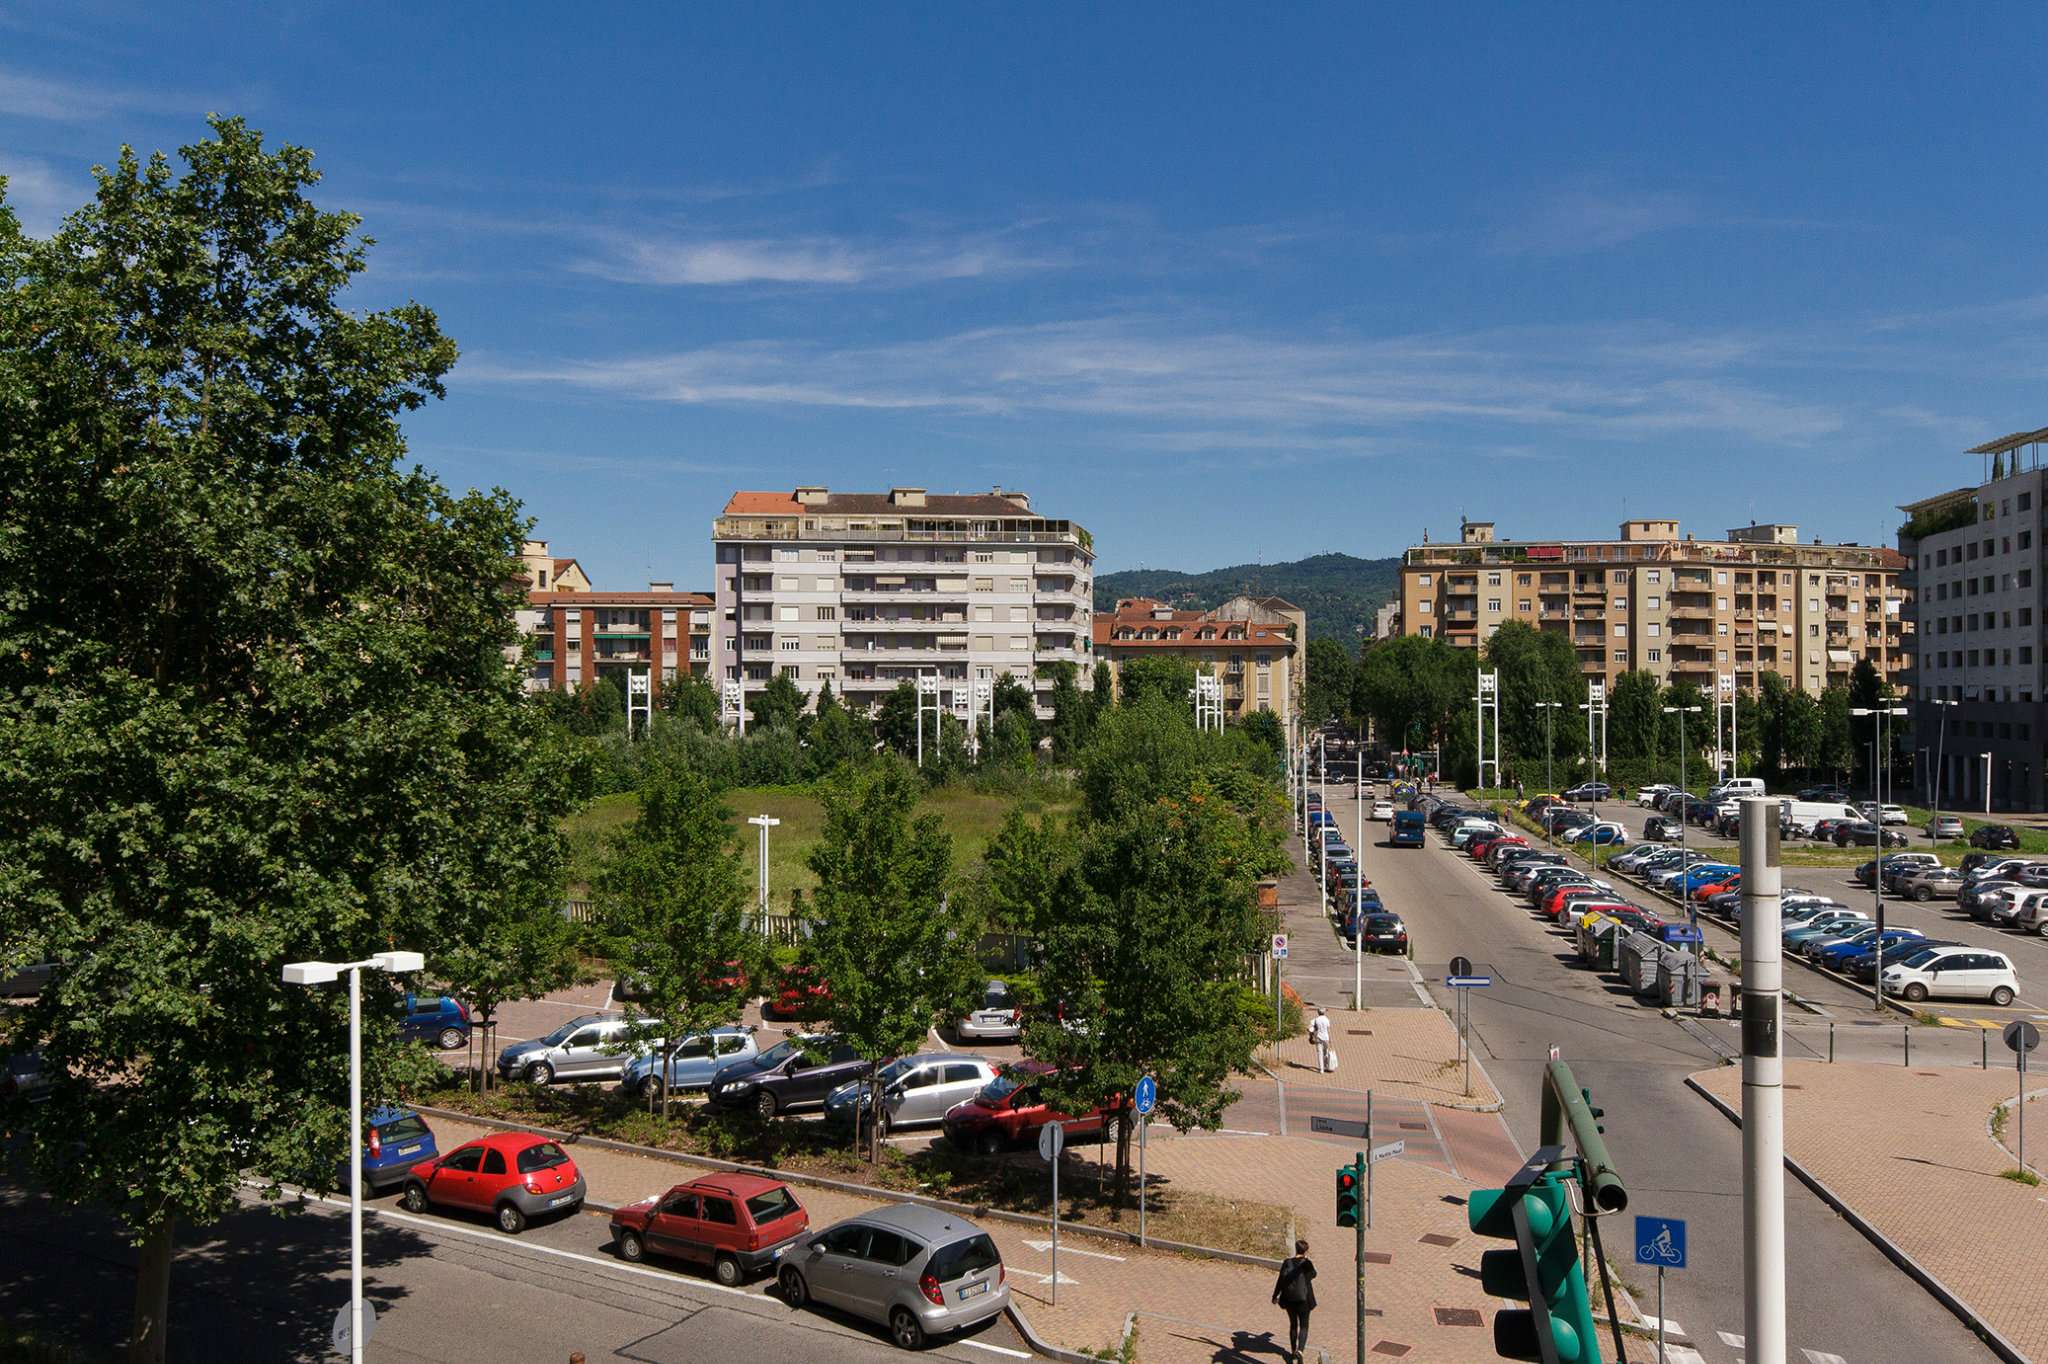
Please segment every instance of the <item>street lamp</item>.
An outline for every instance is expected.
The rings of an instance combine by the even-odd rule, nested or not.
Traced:
[[[1923,703],[1941,708],[1938,729],[1937,753],[1932,791],[1932,814],[1938,817],[1940,810],[1943,772],[1942,767],[1947,710],[1961,704],[1955,700],[1927,699]]]
[[[349,981],[349,1004],[350,1238],[351,1303],[348,1312],[348,1336],[351,1364],[362,1364],[364,1352],[362,1229],[362,1134],[360,975],[364,967],[394,974],[417,972],[424,968],[423,954],[410,951],[380,952],[363,961],[335,964],[315,960],[284,965],[281,976],[286,984],[309,986],[333,983],[346,971]]]
[[[1884,723],[1886,716],[1903,716],[1908,713],[1905,707],[1881,706],[1868,708],[1852,707],[1850,713],[1854,717],[1873,717],[1873,763],[1872,772],[1874,797],[1871,809],[1871,821],[1876,831],[1875,845],[1871,867],[1876,930],[1873,986],[1874,1006],[1879,1012],[1884,1009],[1883,986],[1885,913],[1882,880],[1886,834],[1881,773],[1879,763]]]
[[[758,827],[760,831],[758,843],[758,889],[757,894],[760,919],[759,930],[767,933],[769,861],[769,830],[781,824],[781,819],[764,814],[748,818],[748,823]]]
[[[1683,707],[1666,706],[1661,708],[1663,713],[1678,715],[1680,782],[1681,801],[1679,808],[1681,885],[1684,885],[1684,873],[1687,867],[1687,839],[1686,828],[1689,818],[1690,793],[1686,785],[1686,744],[1684,734],[1684,715],[1702,712],[1703,706],[1695,705]],[[1697,907],[1689,893],[1685,897],[1691,926],[1697,928]]]
[[[1555,790],[1552,766],[1553,730],[1555,712],[1562,707],[1564,703],[1553,701],[1536,701],[1534,705],[1545,710],[1546,728],[1546,772],[1545,793]]]

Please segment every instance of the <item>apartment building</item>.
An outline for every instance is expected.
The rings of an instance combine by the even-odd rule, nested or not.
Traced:
[[[555,557],[551,552],[549,542],[545,540],[530,539],[522,542],[520,557],[525,589],[529,591],[589,591],[592,585],[576,559]]]
[[[1255,710],[1273,711],[1288,726],[1300,711],[1305,676],[1306,618],[1301,609],[1279,597],[1237,597],[1211,611],[1176,610],[1150,597],[1118,600],[1113,612],[1094,617],[1093,637],[1096,660],[1108,662],[1120,684],[1122,667],[1131,658],[1167,654],[1222,679],[1224,712],[1233,719]]]
[[[2048,427],[2001,437],[1968,450],[1984,462],[1982,481],[1901,506],[1909,520],[1899,529],[1898,548],[1907,561],[1916,648],[1911,669],[1915,765],[1923,792],[1930,798],[1938,763],[1944,807],[1984,809],[1987,782],[1992,809],[2048,809],[2042,745],[2048,738],[2048,598],[2048,571],[2040,538],[2048,532],[2048,479],[2041,458]]]
[[[1796,525],[1752,523],[1711,542],[1682,535],[1677,520],[1641,519],[1623,522],[1615,539],[1602,541],[1500,540],[1492,522],[1464,522],[1458,544],[1424,544],[1406,549],[1401,571],[1400,630],[1476,648],[1510,618],[1570,636],[1585,674],[1611,680],[1627,670],[1644,670],[1667,682],[1691,682],[1711,695],[1719,675],[1733,674],[1739,688],[1753,689],[1761,672],[1773,672],[1813,694],[1847,679],[1858,659],[1869,658],[1881,674],[1902,681],[1910,644],[1901,553],[1883,547],[1799,542]]]
[[[536,645],[527,684],[530,690],[565,690],[612,676],[624,690],[628,674],[643,673],[651,676],[651,696],[658,701],[661,689],[671,676],[705,675],[710,667],[713,599],[708,594],[676,590],[671,582],[654,582],[644,591],[582,591],[566,589],[529,592],[523,617]]]
[[[973,686],[1007,674],[1033,688],[1041,716],[1049,716],[1052,681],[1039,667],[1054,662],[1073,662],[1084,689],[1089,682],[1094,552],[1091,534],[1076,523],[1034,513],[1027,494],[1000,488],[981,494],[933,494],[916,487],[895,487],[884,493],[845,493],[810,485],[789,491],[736,491],[715,524],[713,677],[757,690],[777,674],[789,677],[808,695],[827,682],[851,702],[876,702],[905,679],[936,678],[943,704],[964,717],[973,705]]]

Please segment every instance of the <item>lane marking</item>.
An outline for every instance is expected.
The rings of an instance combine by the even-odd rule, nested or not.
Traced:
[[[1033,1358],[1028,1352],[971,1339],[964,1339],[957,1343],[970,1347],[1013,1358],[1024,1359]]]
[[[1661,1326],[1667,1336],[1685,1337],[1688,1333],[1677,1323],[1668,1319],[1662,1319]],[[1642,1329],[1654,1332],[1658,1330],[1660,1323],[1660,1319],[1646,1314],[1643,1318]]]
[[[1054,1281],[1054,1275],[1040,1275],[1026,1271],[1020,1271],[1019,1278],[1030,1278],[1042,1285],[1051,1285]],[[1058,1285],[1079,1286],[1079,1281],[1072,1278],[1063,1272],[1059,1272],[1057,1279]]]
[[[1117,1255],[1078,1249],[1070,1246],[1065,1253],[1118,1262],[1123,1262],[1125,1257]],[[1022,1243],[1042,1253],[1049,1252],[1053,1244],[1051,1240],[1036,1240],[1027,1238]]]
[[[1842,1355],[1802,1347],[1802,1352],[1811,1364],[1848,1364]]]
[[[1724,1345],[1736,1350],[1742,1350],[1744,1346],[1744,1337],[1727,1331],[1717,1330],[1717,1334]]]
[[[1697,1351],[1688,1346],[1667,1344],[1665,1352],[1669,1364],[1705,1364],[1704,1357]]]

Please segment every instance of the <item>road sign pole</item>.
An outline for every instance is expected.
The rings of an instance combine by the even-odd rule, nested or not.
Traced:
[[[1140,1240],[1141,1248],[1146,1246],[1146,1136],[1149,1126],[1149,1116],[1140,1117],[1139,1166],[1139,1186]]]
[[[1469,1006],[1470,990],[1460,990],[1461,1008],[1461,1044],[1464,1062],[1464,1093],[1467,1098],[1472,1097],[1471,1070],[1471,1051],[1469,1035]]]
[[[1366,1186],[1364,1223],[1367,1228],[1371,1227],[1373,1204],[1373,1166],[1378,1162],[1368,1161],[1366,1169],[1365,1188]],[[1373,1139],[1373,1092],[1369,1087],[1366,1093],[1366,1138],[1369,1147]]]
[[[1059,1231],[1059,1170],[1061,1155],[1057,1146],[1052,1159],[1051,1192],[1052,1199],[1050,1304],[1056,1308],[1057,1299]]]
[[[1356,1364],[1366,1364],[1366,1332],[1367,1310],[1366,1275],[1366,1218],[1356,1220],[1355,1233],[1356,1307]],[[1365,1150],[1356,1153],[1356,1167],[1363,1167],[1368,1181],[1370,1177],[1370,1165]]]
[[[2024,1137],[2024,1123],[2025,1083],[2027,1068],[2027,1052],[2022,1048],[2018,1053],[2018,1093],[2016,1101],[2017,1111],[2017,1156],[2020,1171],[2024,1174],[2027,1168],[2026,1163]]]
[[[1665,1268],[1660,1265],[1657,1270],[1657,1313],[1658,1319],[1657,1336],[1658,1364],[1667,1364],[1666,1355],[1665,1290]]]

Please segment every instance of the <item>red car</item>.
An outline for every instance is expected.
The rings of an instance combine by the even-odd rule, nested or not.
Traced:
[[[1496,846],[1504,846],[1527,845],[1527,840],[1518,834],[1505,833],[1478,837],[1469,841],[1466,850],[1475,861],[1485,861]]]
[[[518,1234],[531,1218],[547,1213],[576,1211],[584,1200],[587,1186],[572,1160],[556,1142],[530,1133],[499,1133],[479,1138],[414,1167],[408,1174],[400,1203],[408,1212],[421,1213],[436,1205],[491,1215],[504,1233]]]
[[[1052,1120],[1063,1123],[1068,1139],[1096,1137],[1104,1132],[1107,1112],[1102,1106],[1079,1118],[1053,1111],[1043,1100],[1036,1081],[1055,1070],[1049,1063],[1027,1059],[1005,1068],[973,1097],[949,1110],[942,1120],[945,1137],[955,1148],[995,1155],[1011,1144],[1035,1139],[1040,1128]]]
[[[1599,888],[1584,882],[1561,882],[1544,900],[1538,910],[1544,917],[1555,920],[1564,901],[1571,894],[1598,890]]]
[[[804,965],[793,965],[782,968],[771,994],[763,1003],[763,1015],[780,1020],[816,1019],[824,1016],[830,996],[829,984],[819,974],[815,967]]]
[[[718,1283],[735,1288],[747,1277],[771,1268],[784,1249],[808,1228],[808,1215],[781,1181],[745,1174],[719,1174],[702,1177],[615,1211],[610,1220],[617,1254],[624,1261],[638,1263],[650,1253],[710,1267]]]
[[[1697,886],[1690,893],[1690,898],[1703,902],[1709,899],[1712,895],[1727,891],[1740,890],[1741,877],[1737,875],[1721,881]]]

